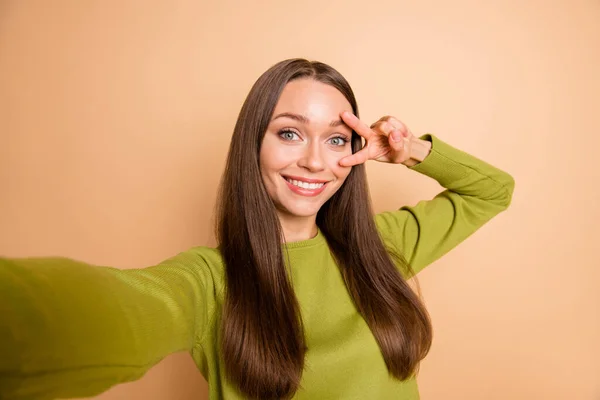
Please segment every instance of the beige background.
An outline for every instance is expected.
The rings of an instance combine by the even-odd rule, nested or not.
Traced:
[[[445,140],[514,174],[517,186],[512,207],[419,276],[435,327],[435,342],[419,377],[423,399],[541,399],[600,400],[600,262],[598,258],[600,182],[600,4],[599,0],[525,1],[303,1],[222,2],[196,1],[41,1],[0,0],[0,255],[65,255],[90,262],[127,268],[150,265],[194,245],[214,244],[211,221],[216,188],[239,107],[253,82],[268,67],[281,59],[298,56],[326,61],[344,73],[355,89],[363,118],[370,123],[387,113],[398,116],[416,133],[433,132]],[[205,398],[206,384],[186,353],[169,356],[139,381],[115,387],[98,399],[192,400]],[[400,167],[371,163],[368,171],[377,212],[433,196],[440,188],[432,181]]]

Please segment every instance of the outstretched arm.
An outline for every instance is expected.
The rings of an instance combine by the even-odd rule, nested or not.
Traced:
[[[190,250],[152,267],[127,270],[94,266],[64,258],[0,258],[0,399],[44,399],[86,397],[97,395],[116,384],[138,379],[151,367],[170,353],[190,349],[206,324],[205,298],[212,286],[212,281],[196,250]]]

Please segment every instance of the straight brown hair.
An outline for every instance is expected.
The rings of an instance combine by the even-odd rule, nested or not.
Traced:
[[[354,114],[358,116],[358,107],[351,87],[342,75],[327,64],[303,59],[290,59],[279,62],[262,74],[252,87],[242,107],[235,126],[219,193],[216,230],[219,246],[226,268],[226,290],[219,336],[221,356],[227,377],[246,397],[254,399],[290,399],[299,388],[307,349],[299,305],[286,270],[282,229],[274,206],[261,179],[259,157],[262,141],[281,93],[287,83],[295,79],[308,78],[333,86],[341,92],[351,104]],[[418,295],[410,287],[402,275],[410,276],[412,271],[404,258],[386,248],[377,230],[371,205],[364,164],[353,167],[345,182],[317,214],[317,222],[342,273],[345,283],[357,309],[366,321],[378,343],[390,374],[398,380],[408,379],[416,373],[419,364],[429,351],[432,340],[432,328],[428,314]],[[356,152],[363,146],[360,136],[353,131],[352,151]]]

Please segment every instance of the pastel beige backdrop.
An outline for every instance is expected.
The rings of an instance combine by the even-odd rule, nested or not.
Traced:
[[[517,181],[512,207],[419,276],[435,329],[435,342],[419,376],[423,400],[531,399],[600,400],[600,262],[598,258],[600,182],[600,2],[596,0],[528,1],[303,1],[153,1],[2,0],[0,6],[0,254],[7,256],[63,255],[93,263],[128,268],[150,265],[195,245],[214,245],[212,208],[230,137],[241,103],[256,78],[273,63],[291,56],[327,61],[347,76],[357,94],[362,117],[369,123],[388,113],[404,120],[415,133],[433,132],[452,144],[509,171]],[[170,355],[139,381],[112,388],[97,399],[192,400],[206,398],[206,384],[187,354]],[[398,166],[369,163],[368,171],[376,212],[429,198],[441,189],[436,182]]]

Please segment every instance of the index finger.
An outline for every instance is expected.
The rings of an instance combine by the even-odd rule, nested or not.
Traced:
[[[369,150],[366,145],[364,148],[353,154],[345,157],[339,160],[339,164],[344,167],[351,167],[360,164],[364,163],[368,160],[369,156]]]
[[[357,133],[361,136],[368,140],[374,133],[372,129],[366,124],[353,114],[345,110],[341,115],[342,120],[351,128]]]

